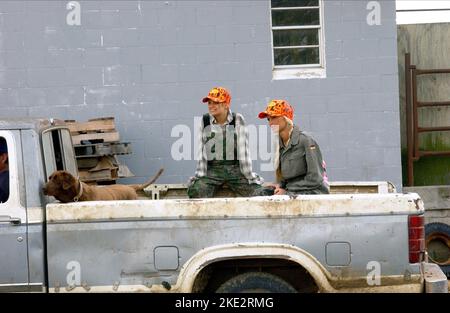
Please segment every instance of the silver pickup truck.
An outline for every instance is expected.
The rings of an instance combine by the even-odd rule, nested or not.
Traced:
[[[110,202],[106,201],[61,204],[43,195],[41,188],[52,171],[64,169],[78,175],[69,129],[55,120],[35,120],[0,120],[0,137],[5,138],[8,146],[10,184],[8,201],[0,204],[0,291],[59,292],[295,292],[447,292],[447,279],[437,265],[428,263],[424,245],[423,204],[418,194],[398,194],[388,183],[332,183],[332,194],[294,197],[282,196],[243,198],[228,197],[192,200],[186,199],[183,185],[152,185],[139,200]]]

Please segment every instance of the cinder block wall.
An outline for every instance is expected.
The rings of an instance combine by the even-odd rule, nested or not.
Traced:
[[[142,181],[163,165],[167,170],[160,182],[171,183],[185,182],[195,169],[195,161],[174,161],[170,153],[172,144],[178,139],[170,137],[174,125],[187,124],[193,131],[194,118],[207,111],[200,100],[213,85],[227,86],[232,92],[232,110],[243,113],[249,124],[263,125],[267,122],[256,119],[257,113],[264,108],[270,98],[287,98],[296,109],[295,122],[303,129],[312,133],[319,143],[326,159],[330,180],[389,180],[401,187],[400,137],[395,14],[395,1],[381,1],[381,26],[370,26],[366,23],[368,1],[324,1],[324,20],[326,47],[326,79],[272,80],[272,60],[270,26],[270,1],[130,1],[81,1],[81,26],[67,26],[66,19],[68,1],[0,1],[0,104],[2,117],[23,116],[41,116],[82,120],[102,116],[115,116],[123,140],[133,142],[134,154],[121,158],[138,177],[128,181]],[[270,181],[274,176],[268,172],[260,173]],[[260,162],[256,161],[253,169],[260,172]]]

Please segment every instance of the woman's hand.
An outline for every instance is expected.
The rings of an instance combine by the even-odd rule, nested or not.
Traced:
[[[282,195],[286,194],[286,190],[277,186],[274,191],[274,195]]]

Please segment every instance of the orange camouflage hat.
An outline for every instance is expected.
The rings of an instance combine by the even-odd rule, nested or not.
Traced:
[[[224,103],[228,106],[229,106],[231,102],[231,98],[230,94],[227,89],[226,89],[222,87],[213,87],[209,92],[208,96],[204,97],[202,101],[204,103],[208,102],[208,100],[212,100],[212,101],[220,103]]]
[[[293,120],[294,112],[294,110],[292,106],[285,100],[271,100],[264,111],[259,113],[258,117],[261,119],[267,118],[265,117],[269,116],[273,117],[282,116],[286,116],[288,119]]]

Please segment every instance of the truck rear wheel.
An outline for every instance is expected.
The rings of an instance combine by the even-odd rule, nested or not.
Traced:
[[[228,280],[219,287],[216,291],[218,293],[297,293],[296,289],[288,283],[282,279],[275,275],[263,272],[248,272],[233,277]]]
[[[430,261],[439,265],[447,276],[448,278],[450,275],[450,226],[446,224],[440,223],[430,223],[425,226],[426,248],[428,253],[428,257]]]

